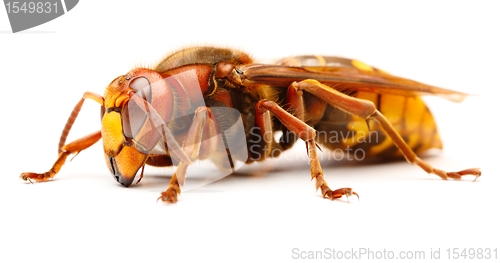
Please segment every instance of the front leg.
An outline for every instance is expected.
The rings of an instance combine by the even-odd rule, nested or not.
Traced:
[[[198,108],[195,112],[194,118],[185,138],[182,147],[191,162],[198,159],[204,159],[208,157],[212,149],[215,149],[217,144],[216,137],[216,125],[214,121],[212,113],[208,107],[203,106]],[[191,164],[184,161],[180,161],[166,191],[161,193],[161,196],[157,199],[170,203],[176,203],[178,199],[178,196],[181,192],[181,187],[185,184],[187,168]]]
[[[85,92],[82,98],[75,106],[65,126],[61,135],[58,147],[59,156],[49,171],[44,173],[37,173],[29,172],[23,173],[19,176],[22,180],[29,181],[34,180],[38,182],[42,181],[46,181],[54,177],[60,170],[64,164],[68,156],[72,154],[77,154],[81,151],[86,149],[97,142],[101,137],[101,131],[97,131],[74,141],[66,145],[64,145],[68,134],[78,115],[86,98],[96,101],[102,106],[104,103],[104,98],[92,92]]]
[[[93,133],[81,138],[61,147],[59,155],[52,167],[48,172],[42,173],[36,173],[30,172],[22,173],[20,176],[21,179],[27,181],[35,180],[36,182],[46,181],[54,177],[60,170],[64,164],[68,156],[72,154],[76,154],[81,151],[86,149],[97,142],[101,137],[101,131],[97,131]]]

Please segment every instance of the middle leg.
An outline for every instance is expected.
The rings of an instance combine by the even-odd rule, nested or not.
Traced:
[[[335,190],[331,190],[326,181],[323,173],[317,153],[317,145],[315,141],[316,131],[302,120],[293,115],[285,110],[275,102],[266,100],[262,100],[257,103],[255,108],[256,116],[256,122],[260,129],[262,138],[266,141],[267,145],[271,145],[272,135],[272,122],[269,113],[270,112],[291,132],[301,139],[306,142],[306,148],[307,148],[310,161],[310,167],[311,179],[315,180],[316,190],[321,189],[321,193],[323,197],[332,200],[338,199],[345,195],[346,196],[356,195],[359,198],[358,194],[351,189],[353,188],[340,188]],[[297,92],[295,90],[290,92],[292,92],[297,100],[292,102],[291,104],[296,112],[303,118],[304,107],[301,92]]]

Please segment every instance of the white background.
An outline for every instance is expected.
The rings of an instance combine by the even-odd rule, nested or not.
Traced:
[[[397,258],[399,251],[425,251],[428,260],[431,250],[441,249],[441,259],[447,259],[447,248],[500,248],[498,204],[499,197],[498,138],[499,70],[500,52],[498,7],[491,1],[462,2],[458,1],[352,1],[348,3],[307,1],[273,3],[269,1],[162,1],[82,1],[64,16],[24,32],[12,34],[5,10],[0,11],[0,77],[3,94],[0,105],[2,120],[1,132],[0,231],[0,262],[87,262],[91,261],[184,262],[191,260],[245,262],[281,262],[293,260],[293,248],[301,251],[330,249],[345,250],[364,248],[374,251],[394,251]],[[109,81],[139,65],[153,65],[170,52],[194,44],[209,44],[243,49],[258,59],[277,58],[302,54],[333,55],[356,58],[395,74],[427,83],[477,95],[457,104],[438,98],[426,98],[437,120],[445,146],[442,152],[426,159],[436,167],[447,170],[481,167],[484,175],[472,184],[472,177],[459,181],[444,181],[404,162],[364,166],[345,164],[324,164],[325,177],[332,188],[351,187],[361,195],[360,200],[330,202],[320,197],[309,178],[308,164],[302,144],[280,160],[259,164],[205,187],[183,193],[176,205],[164,206],[154,201],[168,184],[171,170],[146,176],[139,185],[128,188],[120,187],[109,174],[104,161],[101,143],[82,153],[65,166],[52,182],[31,185],[18,179],[20,172],[48,170],[55,159],[59,135],[73,107],[87,90],[102,94]],[[100,129],[98,104],[88,101],[69,139]]]

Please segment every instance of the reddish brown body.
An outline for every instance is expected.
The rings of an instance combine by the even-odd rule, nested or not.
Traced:
[[[153,69],[139,68],[113,80],[102,96],[87,92],[75,108],[62,134],[59,146],[59,157],[50,171],[42,174],[22,173],[21,179],[41,181],[50,179],[59,171],[68,155],[86,149],[102,137],[107,164],[113,176],[124,186],[130,185],[138,171],[146,165],[161,166],[178,166],[168,188],[160,197],[163,201],[176,202],[188,168],[194,160],[211,160],[220,170],[232,172],[236,161],[249,163],[275,157],[292,146],[299,139],[305,141],[311,165],[311,177],[316,180],[316,188],[321,190],[322,196],[333,200],[343,196],[358,195],[349,188],[331,190],[324,179],[316,150],[319,143],[332,150],[362,150],[366,157],[379,157],[385,159],[403,157],[427,171],[445,179],[449,177],[458,179],[467,174],[480,176],[479,168],[469,169],[458,172],[446,172],[434,168],[417,157],[415,153],[442,146],[432,115],[418,96],[425,94],[439,95],[458,101],[464,98],[464,94],[393,76],[355,60],[332,57],[319,57],[307,56],[283,59],[274,65],[254,64],[247,54],[234,50],[209,47],[195,47],[177,52],[165,59]],[[67,135],[83,103],[88,97],[102,105],[102,130],[69,144],[65,145]],[[348,134],[341,140],[332,140],[334,133]],[[238,132],[232,128],[241,123],[241,139],[236,139]],[[276,142],[273,134],[279,131],[284,135]],[[378,140],[371,140],[376,135]]]

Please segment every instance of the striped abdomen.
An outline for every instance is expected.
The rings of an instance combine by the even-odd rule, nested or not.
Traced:
[[[332,150],[341,149],[345,151],[362,149],[366,157],[378,157],[387,158],[400,157],[401,155],[390,138],[386,136],[380,125],[376,121],[372,120],[367,121],[359,117],[347,114],[340,110],[327,105],[323,118],[314,127],[318,130],[318,142]],[[364,92],[356,92],[353,97],[372,101],[380,112],[389,120],[396,130],[413,150],[417,153],[433,148],[437,148],[441,149],[442,145],[434,118],[420,97],[416,96],[406,96],[387,94],[380,94]]]

